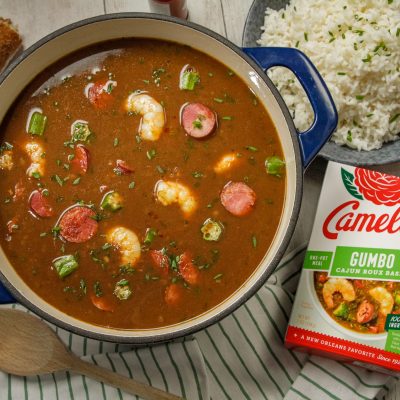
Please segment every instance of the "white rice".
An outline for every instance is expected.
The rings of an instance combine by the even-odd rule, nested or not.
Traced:
[[[323,77],[332,95],[339,114],[339,125],[332,138],[336,143],[360,150],[368,150],[380,148],[383,143],[399,139],[400,125],[400,0],[293,0],[286,8],[278,11],[266,9],[264,32],[258,42],[262,46],[275,46],[296,47],[305,53],[313,62]],[[269,75],[280,91],[288,106],[298,130],[304,131],[312,124],[313,112],[304,92],[297,80],[293,84],[293,74],[286,69],[279,67],[269,70]]]

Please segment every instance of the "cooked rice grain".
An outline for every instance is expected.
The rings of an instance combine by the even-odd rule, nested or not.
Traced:
[[[332,95],[339,114],[339,125],[331,139],[338,144],[361,150],[370,150],[380,148],[383,143],[399,139],[400,125],[400,0],[379,0],[293,0],[286,8],[278,11],[267,9],[262,35],[258,43],[264,46],[275,46],[296,47],[305,53],[313,62],[323,77]],[[269,75],[283,96],[294,119],[295,125],[300,131],[304,131],[312,124],[313,112],[303,90],[297,81],[293,82],[293,74],[280,66],[269,71]]]

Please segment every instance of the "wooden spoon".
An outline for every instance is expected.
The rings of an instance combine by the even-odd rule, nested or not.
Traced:
[[[63,370],[70,370],[121,389],[130,394],[138,395],[147,400],[182,400],[182,398],[125,377],[106,369],[87,362],[83,361],[68,350],[53,330],[39,319],[23,311],[3,309],[0,313],[0,369],[8,373],[23,376],[37,375],[51,373]]]

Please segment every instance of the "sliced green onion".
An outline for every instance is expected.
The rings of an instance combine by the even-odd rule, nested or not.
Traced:
[[[155,229],[151,228],[150,228],[148,229],[147,229],[144,241],[144,244],[149,245],[153,242],[154,239],[157,235],[157,231]]]
[[[48,117],[43,114],[40,112],[36,111],[31,115],[28,128],[28,133],[32,135],[42,136],[46,126],[47,118]]]
[[[147,158],[150,160],[151,160],[155,157],[157,153],[155,149],[151,149],[147,151],[146,154]]]
[[[213,100],[218,103],[222,103],[225,101],[223,99],[219,98],[214,98]]]
[[[76,259],[73,255],[64,255],[53,260],[53,265],[57,272],[60,278],[63,279],[77,269],[79,265]]]
[[[221,222],[213,220],[214,219],[208,218],[203,224],[201,231],[203,235],[203,239],[207,241],[219,241],[223,232],[223,225]]]
[[[254,235],[252,235],[252,244],[253,248],[256,248],[257,246],[258,241],[257,243],[257,237]]]
[[[390,118],[389,123],[393,123],[394,122],[400,117],[400,113],[395,114],[394,116]]]
[[[65,185],[64,184],[64,179],[62,179],[59,175],[55,174],[57,175],[53,175],[51,178],[52,180],[56,182],[61,186]]]
[[[266,172],[271,175],[273,175],[279,177],[282,175],[285,169],[285,162],[278,157],[276,156],[270,156],[272,157],[268,157],[265,161]]]
[[[128,188],[130,189],[134,189],[135,185],[135,181],[133,181],[129,183]]]
[[[106,210],[110,211],[115,212],[122,208],[123,207],[122,202],[122,198],[120,194],[114,191],[108,193],[104,196],[100,206],[103,210]]]
[[[253,146],[248,146],[244,147],[247,148],[245,149],[253,152],[257,152],[258,150],[259,149]]]

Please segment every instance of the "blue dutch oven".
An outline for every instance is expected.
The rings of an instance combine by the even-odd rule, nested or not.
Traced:
[[[301,203],[304,171],[331,135],[337,124],[337,114],[333,101],[323,80],[308,58],[298,50],[287,48],[239,48],[223,37],[205,28],[192,23],[169,17],[138,13],[125,13],[101,16],[74,23],[47,36],[21,54],[0,76],[0,122],[18,95],[35,76],[56,61],[70,53],[87,46],[113,39],[142,37],[172,41],[193,47],[219,60],[241,77],[268,111],[279,135],[286,163],[286,191],[280,223],[271,247],[265,250],[264,258],[244,284],[233,294],[211,310],[191,319],[174,325],[152,329],[122,330],[93,325],[67,315],[47,303],[33,292],[20,278],[0,247],[0,278],[5,287],[0,287],[0,303],[18,301],[45,319],[71,331],[94,338],[123,343],[142,344],[168,340],[192,333],[217,321],[230,313],[252,296],[263,284],[274,270],[282,257],[294,231]],[[314,110],[315,118],[311,128],[304,132],[298,132],[281,97],[265,72],[273,66],[283,66],[289,68],[301,82]]]

